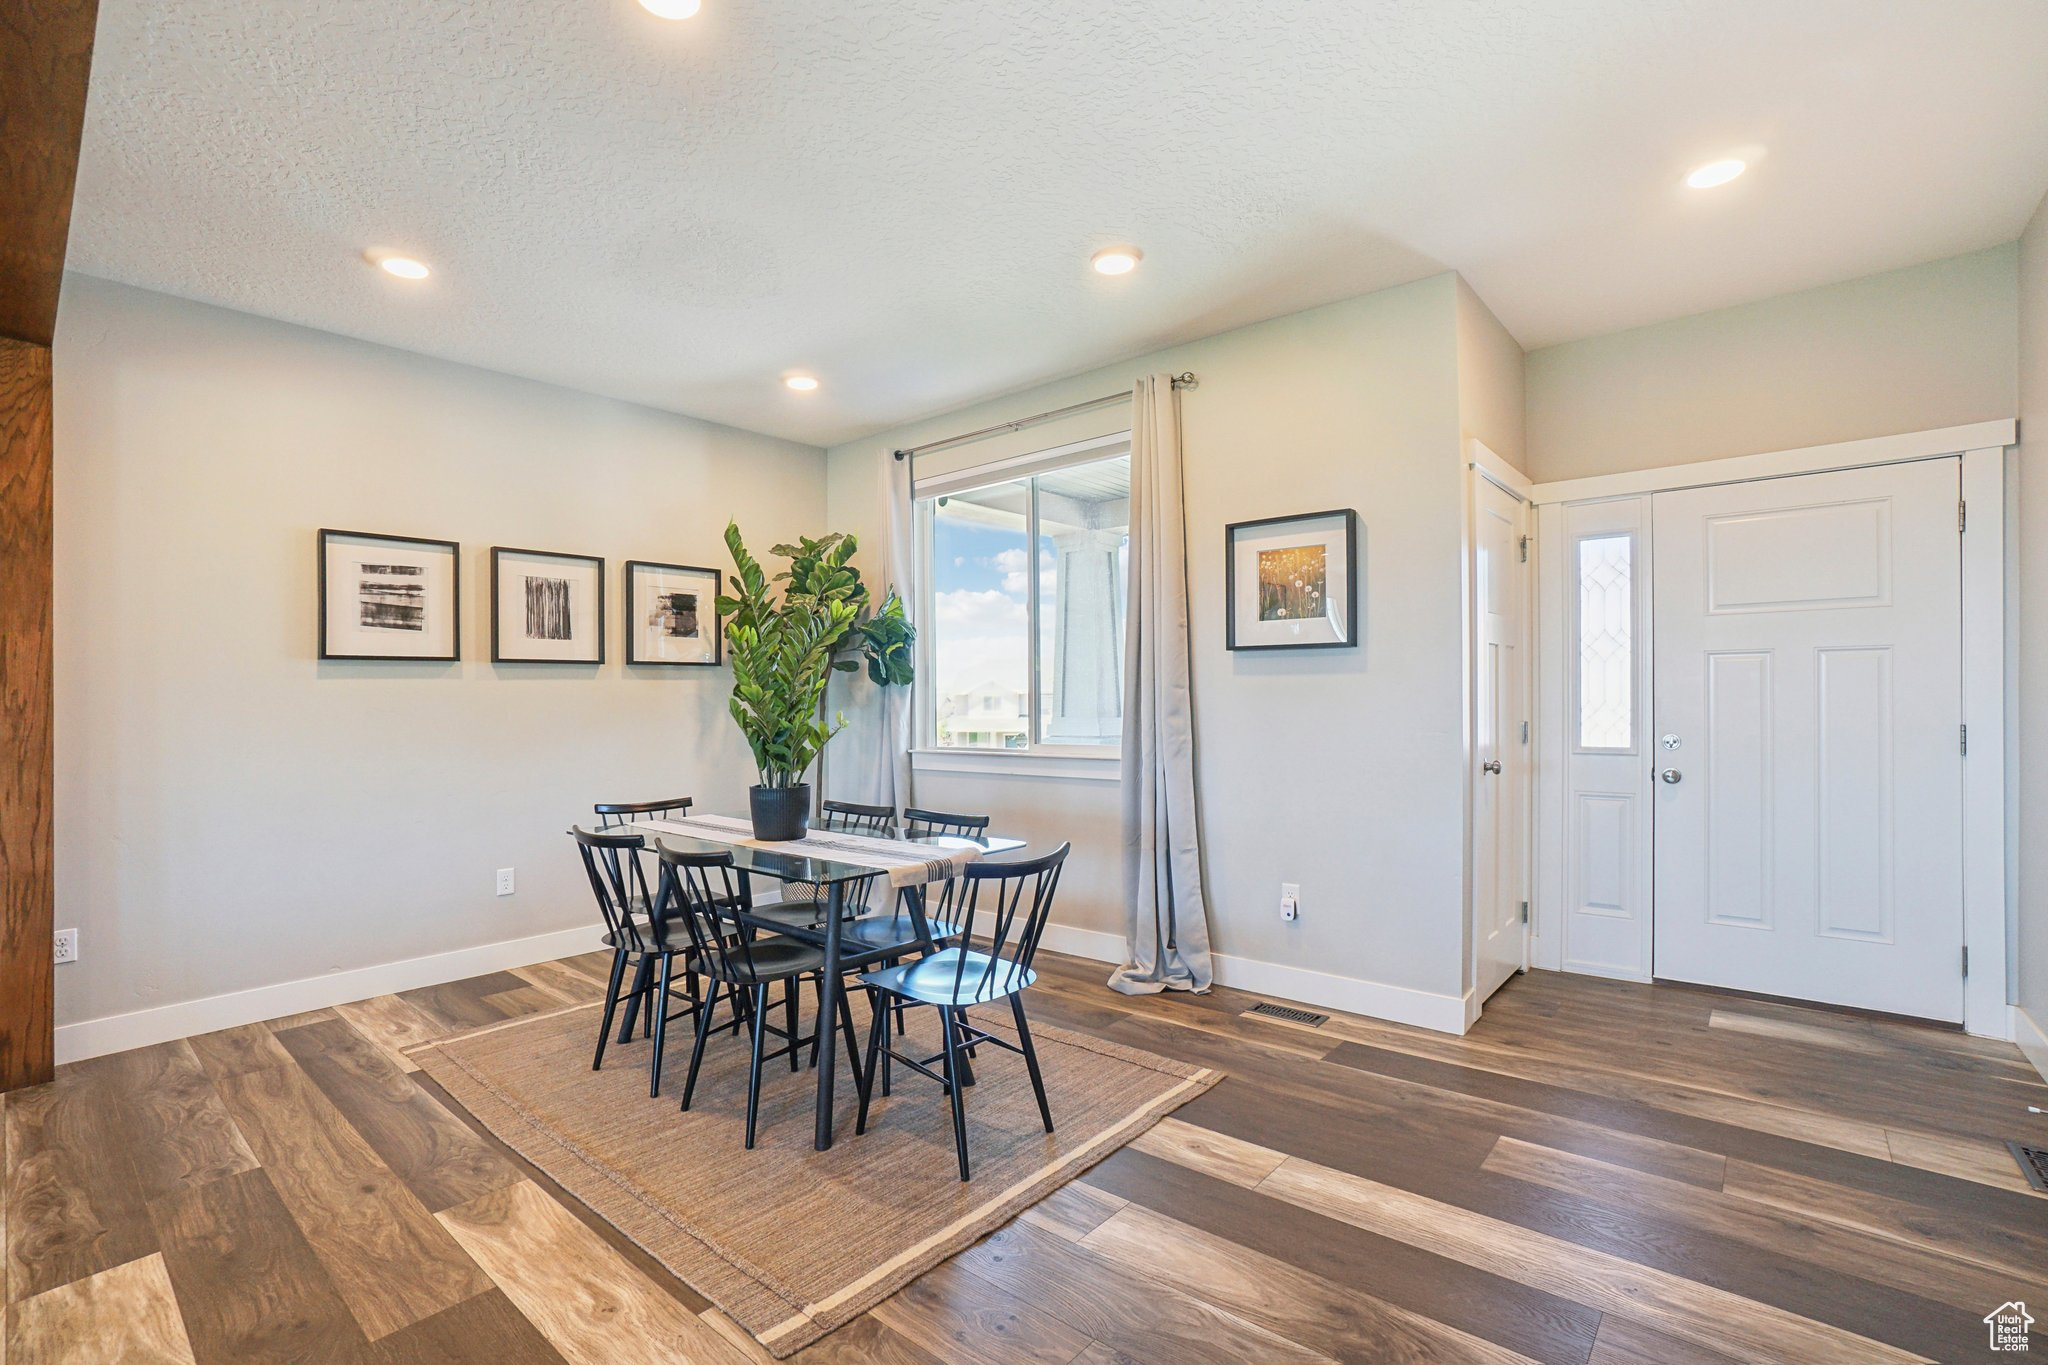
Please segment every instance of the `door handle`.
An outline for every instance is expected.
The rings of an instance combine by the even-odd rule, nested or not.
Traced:
[[[1682,779],[1681,771],[1674,768],[1665,768],[1658,775],[1665,784],[1677,785]]]
[[[1499,775],[1502,771],[1502,764],[1500,760],[1494,759],[1482,763],[1481,767],[1483,772],[1493,775]]]

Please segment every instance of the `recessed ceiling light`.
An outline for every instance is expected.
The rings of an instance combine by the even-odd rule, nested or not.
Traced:
[[[1102,249],[1091,258],[1093,267],[1099,273],[1112,276],[1126,274],[1132,271],[1143,258],[1142,250],[1133,246],[1119,246]]]
[[[1707,163],[1693,170],[1686,178],[1686,185],[1696,189],[1712,188],[1728,183],[1742,175],[1747,170],[1747,162],[1736,158],[1728,158]]]
[[[377,265],[388,274],[406,280],[421,280],[427,278],[431,272],[428,266],[416,259],[402,256],[384,256],[375,258]]]
[[[701,0],[638,0],[644,9],[658,17],[669,20],[682,20],[695,15],[700,9]]]
[[[801,392],[815,391],[819,386],[819,381],[813,376],[803,374],[787,375],[783,381],[788,388]]]

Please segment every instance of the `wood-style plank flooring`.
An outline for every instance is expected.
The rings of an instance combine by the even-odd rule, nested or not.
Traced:
[[[1317,1029],[1246,1015],[1258,997],[1222,988],[1205,997],[1128,998],[1103,989],[1101,965],[1044,954],[1031,1008],[1040,1019],[1227,1070],[1228,1080],[1011,1224],[795,1358],[808,1364],[1448,1361],[1646,1365],[1990,1359],[1982,1316],[2017,1298],[2048,1323],[2048,1200],[2027,1190],[2001,1139],[2048,1140],[2048,1091],[2014,1048],[1933,1029],[1697,991],[1536,973],[1511,981],[1464,1039],[1339,1015]],[[605,960],[592,954],[64,1066],[54,1083],[4,1098],[0,1363],[486,1362],[490,1365],[759,1361],[767,1357],[714,1308],[477,1126],[401,1056],[406,1044],[596,996]],[[622,1066],[645,1059],[639,1042],[609,1054]]]

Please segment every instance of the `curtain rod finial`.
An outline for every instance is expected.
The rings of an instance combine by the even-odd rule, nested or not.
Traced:
[[[1198,378],[1193,371],[1188,371],[1172,376],[1172,386],[1177,389],[1190,389],[1197,388],[1199,383]]]
[[[893,452],[895,460],[902,461],[909,458],[910,452],[904,449],[898,449]]]

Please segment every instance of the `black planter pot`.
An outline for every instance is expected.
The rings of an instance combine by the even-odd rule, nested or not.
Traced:
[[[755,838],[765,841],[784,841],[800,839],[806,835],[811,804],[811,786],[806,783],[783,788],[755,785],[750,788],[750,813]]]

